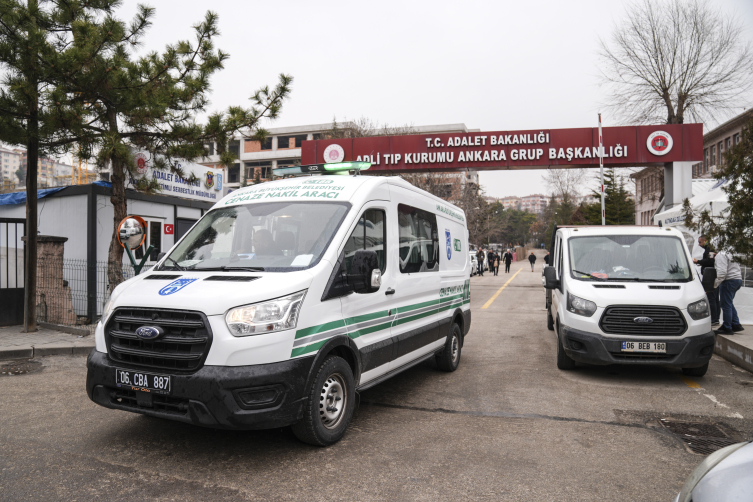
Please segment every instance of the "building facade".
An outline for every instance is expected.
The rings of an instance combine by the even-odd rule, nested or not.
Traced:
[[[516,196],[508,196],[499,199],[499,203],[502,204],[505,209],[514,209],[519,210],[521,207],[521,198]]]
[[[546,195],[540,194],[535,194],[526,196],[520,198],[520,209],[529,212],[539,214],[544,211],[548,204],[548,199]]]
[[[0,175],[3,181],[3,188],[7,185],[17,185],[19,181],[16,173],[21,166],[22,151],[14,149],[0,148]]]
[[[712,178],[718,167],[724,164],[725,160],[725,153],[733,146],[737,144],[741,141],[742,128],[750,121],[753,120],[753,109],[750,109],[722,124],[704,135],[703,146],[703,161],[692,166],[694,179]]]

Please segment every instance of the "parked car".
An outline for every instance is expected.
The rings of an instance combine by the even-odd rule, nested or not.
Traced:
[[[557,367],[563,370],[572,369],[577,361],[594,364],[626,364],[665,365],[682,368],[683,373],[693,376],[704,376],[714,349],[715,336],[711,328],[709,307],[703,287],[682,234],[677,229],[654,227],[613,226],[597,227],[560,227],[555,231],[551,265],[545,268],[544,280],[547,290],[547,326],[557,335]]]
[[[105,407],[216,428],[260,429],[290,426],[301,441],[323,446],[335,443],[345,434],[356,405],[356,391],[364,390],[432,357],[443,371],[454,371],[460,363],[461,351],[471,324],[468,235],[462,210],[398,178],[342,175],[282,179],[239,189],[219,201],[150,271],[124,282],[113,291],[95,331],[96,346],[87,360],[87,393],[94,402]]]
[[[711,454],[700,463],[687,479],[680,492],[674,500],[676,502],[753,501],[753,442],[743,442],[726,447]]]
[[[471,276],[479,274],[478,273],[478,260],[476,255],[476,251],[472,251],[469,253],[471,268]]]

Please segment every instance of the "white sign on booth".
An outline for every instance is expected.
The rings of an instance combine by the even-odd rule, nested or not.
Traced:
[[[215,203],[225,195],[223,169],[212,168],[191,162],[181,160],[176,162],[176,167],[181,168],[188,178],[192,173],[198,178],[195,182],[190,182],[174,173],[166,170],[160,170],[153,167],[152,157],[147,152],[139,152],[135,154],[138,177],[129,176],[126,188],[134,188],[138,179],[156,180],[160,185],[162,190],[161,194]]]

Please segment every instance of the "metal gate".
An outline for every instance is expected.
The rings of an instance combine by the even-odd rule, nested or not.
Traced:
[[[23,323],[24,299],[24,279],[25,245],[22,238],[25,234],[25,219],[0,218],[0,326],[18,325]]]

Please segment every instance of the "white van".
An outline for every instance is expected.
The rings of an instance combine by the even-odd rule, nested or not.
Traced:
[[[102,406],[217,428],[260,429],[292,425],[297,438],[315,445],[331,445],[343,436],[354,410],[356,394],[432,357],[440,369],[453,372],[459,364],[463,342],[471,323],[467,225],[462,210],[396,177],[339,175],[290,178],[241,188],[222,199],[149,271],[116,287],[96,329],[96,347],[88,359],[87,392],[91,399]]]
[[[564,370],[572,369],[576,363],[666,365],[680,368],[688,375],[701,376],[705,374],[714,349],[715,337],[711,327],[709,306],[701,282],[682,234],[671,228],[630,226],[556,227],[550,265],[544,271],[543,283],[547,290],[547,326],[557,334],[557,367]]]

